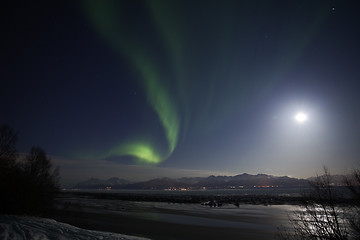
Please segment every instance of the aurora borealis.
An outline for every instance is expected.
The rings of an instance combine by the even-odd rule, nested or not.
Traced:
[[[163,127],[164,132],[168,145],[168,150],[161,154],[148,143],[139,143],[135,142],[129,143],[125,143],[111,150],[106,156],[113,155],[130,155],[148,163],[159,163],[171,155],[175,148],[177,143],[180,125],[179,117],[172,99],[166,87],[165,81],[159,72],[158,66],[152,62],[152,56],[147,51],[150,47],[140,42],[137,34],[127,33],[127,29],[126,23],[122,22],[121,17],[125,12],[121,7],[122,2],[117,3],[113,2],[105,2],[85,1],[84,4],[89,13],[90,17],[97,29],[109,42],[113,48],[117,50],[129,60],[134,70],[138,72],[141,84],[145,93],[148,102],[156,113]],[[139,30],[134,28],[135,32],[142,30],[141,25]]]
[[[342,171],[355,166],[360,153],[355,143],[359,141],[360,129],[357,120],[360,115],[358,106],[359,48],[356,44],[360,39],[354,2],[328,1],[208,1],[125,0],[121,1],[65,1],[61,3],[39,3],[5,4],[2,24],[6,38],[1,59],[3,68],[1,75],[3,90],[0,105],[5,113],[0,122],[9,124],[19,131],[19,150],[25,152],[34,144],[42,146],[50,155],[73,161],[89,168],[93,161],[101,161],[104,166],[141,166],[229,172],[248,172],[302,176],[314,174],[313,170],[325,164],[336,171]],[[309,115],[309,121],[301,127],[294,124],[293,117],[298,110],[305,110]]]
[[[226,19],[236,18],[237,12],[232,11],[231,4],[224,7],[223,12],[217,8],[218,2],[208,2],[209,10],[205,10],[206,14],[217,20],[225,18],[223,25],[212,23],[209,29],[201,29],[202,25],[208,27],[205,19],[198,19],[198,15],[192,22],[205,33],[192,33],[192,31],[184,31],[185,27],[180,25],[189,17],[195,17],[183,13],[179,14],[178,9],[185,9],[189,7],[197,8],[196,4],[177,1],[172,2],[158,1],[144,1],[139,12],[145,15],[141,20],[130,11],[141,7],[130,2],[108,2],[84,1],[85,8],[96,29],[112,47],[128,60],[131,66],[137,74],[148,102],[156,113],[163,127],[168,146],[168,152],[161,154],[148,143],[125,143],[112,150],[106,155],[130,155],[149,163],[158,163],[171,156],[177,144],[182,121],[181,116],[187,117],[188,112],[179,115],[178,111],[190,106],[176,106],[173,94],[169,93],[171,86],[175,86],[175,90],[180,97],[185,95],[188,90],[192,96],[192,89],[189,79],[193,78],[190,73],[196,71],[187,62],[190,57],[185,43],[190,40],[192,45],[198,48],[206,41],[212,48],[223,50],[212,54],[213,64],[218,67],[220,72],[232,71],[239,58],[235,57],[218,61],[219,58],[224,58],[223,54],[229,52],[232,45],[226,46],[223,42],[235,40],[238,36],[229,35],[219,26],[228,26],[232,28],[237,25],[243,26],[237,22],[231,22]],[[224,81],[209,75],[218,74],[209,69],[205,76],[215,80],[210,80],[211,89],[204,85],[207,99],[202,105],[208,108],[213,106],[212,102],[214,98],[211,93],[218,83]],[[167,63],[158,60],[159,50],[163,53]],[[297,45],[304,45],[303,39],[290,39]],[[304,27],[306,35],[313,26],[311,25]],[[230,79],[228,85],[236,85],[236,79]],[[152,44],[162,46],[154,52]],[[241,80],[243,85],[240,89],[246,87],[247,80]],[[316,15],[312,21],[316,25],[318,20]],[[216,32],[221,32],[220,36],[210,36]],[[162,74],[164,69],[169,69],[169,74]],[[231,104],[225,100],[221,105],[223,106]],[[317,13],[322,16],[322,10],[320,6]],[[295,57],[289,54],[287,62]],[[186,87],[181,90],[181,81]],[[208,116],[203,121],[209,121]],[[133,24],[127,24],[132,21],[136,22]],[[176,12],[170,16],[169,12]],[[209,36],[206,40],[202,36]],[[205,115],[210,110],[205,110]],[[310,37],[305,35],[305,39]],[[203,58],[198,61],[203,62]]]

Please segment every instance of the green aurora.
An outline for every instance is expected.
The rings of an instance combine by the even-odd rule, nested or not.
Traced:
[[[248,98],[259,101],[278,81],[301,55],[312,35],[325,18],[323,12],[329,6],[322,6],[310,16],[307,24],[302,25],[303,29],[285,29],[284,39],[290,44],[274,49],[273,61],[277,65],[267,66],[268,59],[261,59],[261,52],[247,48],[247,36],[256,34],[256,30],[262,28],[262,24],[245,9],[234,11],[232,0],[219,6],[214,2],[208,3],[209,8],[202,14],[213,18],[203,18],[196,14],[187,15],[186,9],[189,5],[179,1],[140,1],[142,8],[131,13],[127,12],[131,1],[83,1],[84,9],[96,31],[110,47],[128,62],[137,78],[150,106],[156,114],[163,128],[164,136],[167,142],[167,150],[161,150],[151,139],[139,137],[117,143],[98,154],[90,154],[92,158],[106,158],[116,156],[133,156],[139,163],[159,164],[171,156],[179,143],[188,133],[202,135],[215,134],[217,126],[246,111]],[[254,79],[248,56],[252,56],[262,70],[263,79]],[[264,2],[259,12],[265,11],[268,3]],[[201,83],[200,79],[207,79],[206,87]],[[291,31],[304,33],[300,36],[292,34]],[[260,8],[255,3],[253,7]],[[90,158],[88,150],[86,156]],[[239,22],[239,18],[244,20]],[[247,24],[252,21],[252,25]]]
[[[88,1],[84,2],[87,11],[96,29],[111,45],[115,49],[122,55],[126,57],[132,64],[134,71],[139,73],[143,89],[147,96],[148,102],[156,113],[164,129],[165,136],[168,143],[168,149],[166,153],[161,153],[148,142],[141,139],[134,141],[124,142],[113,147],[105,153],[94,157],[106,158],[112,156],[132,156],[141,162],[155,164],[162,162],[172,154],[177,144],[179,136],[180,122],[174,101],[171,97],[163,79],[160,75],[159,71],[151,58],[151,54],[147,53],[146,46],[137,42],[136,37],[131,34],[124,34],[124,27],[126,30],[126,25],[121,23],[121,10],[114,12],[114,6],[108,2]]]

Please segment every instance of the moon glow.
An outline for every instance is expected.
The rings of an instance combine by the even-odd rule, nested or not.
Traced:
[[[294,117],[295,121],[301,124],[307,121],[308,120],[308,116],[306,114],[302,112],[298,112]]]

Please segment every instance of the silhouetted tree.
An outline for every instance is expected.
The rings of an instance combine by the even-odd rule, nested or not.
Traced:
[[[352,192],[356,199],[356,203],[352,206],[351,207],[351,213],[348,217],[350,226],[351,226],[351,233],[355,240],[356,239],[360,239],[360,170],[354,170],[352,175],[350,178],[346,178],[345,182],[350,190]]]
[[[52,168],[51,159],[47,157],[45,151],[38,147],[33,147],[28,155],[23,159],[19,159],[16,150],[17,135],[11,127],[5,125],[0,127],[0,189],[1,193],[0,202],[0,213],[35,214],[40,214],[45,212],[51,206],[56,193],[59,189],[59,170]]]
[[[0,212],[12,212],[15,208],[18,198],[18,194],[13,190],[21,187],[21,175],[19,167],[16,163],[16,159],[17,155],[16,150],[17,135],[15,131],[11,127],[7,125],[2,125],[0,128],[0,189],[1,193],[0,202]]]
[[[354,198],[352,202],[345,204],[339,204],[335,190],[331,183],[331,176],[328,170],[324,166],[324,175],[317,177],[316,181],[311,183],[312,190],[301,205],[301,208],[293,213],[289,218],[292,226],[292,230],[281,229],[279,233],[281,239],[291,239],[298,240],[302,239],[325,240],[336,240],[359,239],[359,232],[360,214],[358,202],[360,200]],[[351,185],[349,181],[348,188],[351,189],[356,189],[353,181]],[[358,180],[357,184],[360,184],[360,179],[358,175]]]
[[[16,152],[17,134],[10,126],[6,125],[2,125],[1,127],[0,125],[0,169],[5,168],[10,168],[14,166],[15,164],[17,154]]]
[[[28,192],[28,195],[26,207],[28,212],[41,212],[52,205],[53,200],[55,195],[59,189],[59,172],[57,168],[53,169],[51,161],[47,156],[44,150],[39,147],[32,147],[29,154],[27,155],[23,164],[24,177],[26,181],[26,192]]]

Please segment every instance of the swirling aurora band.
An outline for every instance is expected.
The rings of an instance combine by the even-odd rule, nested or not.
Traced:
[[[217,125],[225,125],[224,119],[231,119],[243,112],[250,106],[249,101],[256,102],[279,81],[301,55],[303,50],[325,18],[327,6],[320,5],[306,24],[301,24],[301,36],[296,35],[299,31],[295,28],[287,28],[279,31],[283,36],[283,45],[279,48],[272,48],[272,54],[261,54],[248,47],[251,37],[258,28],[262,29],[267,23],[257,23],[255,15],[250,14],[246,8],[241,7],[241,2],[229,2],[222,4],[205,0],[207,7],[198,6],[192,1],[90,1],[83,1],[83,6],[97,33],[104,38],[105,42],[129,63],[149,104],[158,118],[163,130],[163,137],[166,141],[166,150],[158,147],[153,139],[139,136],[126,141],[122,140],[92,157],[99,158],[110,158],[114,156],[132,156],[140,162],[152,164],[161,163],[172,155],[179,142],[184,136],[189,137],[189,132],[199,135],[213,133]],[[264,1],[260,8],[265,10],[269,3]],[[209,17],[199,17],[199,13],[204,11]],[[187,9],[198,7],[197,11],[188,12]],[[257,66],[256,70],[247,67],[253,64]],[[127,4],[131,6],[132,12],[127,12]],[[269,61],[275,63],[269,67]],[[253,25],[246,22],[255,21]],[[196,134],[190,130],[196,129]]]
[[[119,144],[102,154],[94,157],[105,158],[113,156],[134,156],[138,161],[151,164],[156,164],[161,162],[170,156],[174,151],[178,141],[179,133],[180,123],[176,107],[165,86],[161,81],[160,76],[157,69],[149,55],[142,44],[135,44],[136,40],[129,35],[125,36],[122,32],[121,23],[119,15],[122,12],[114,12],[109,2],[101,1],[85,1],[84,4],[89,15],[98,32],[122,55],[129,59],[135,69],[140,75],[143,87],[149,103],[156,113],[164,129],[165,136],[168,143],[168,149],[166,153],[161,153],[155,149],[150,142],[143,140],[130,141]]]

